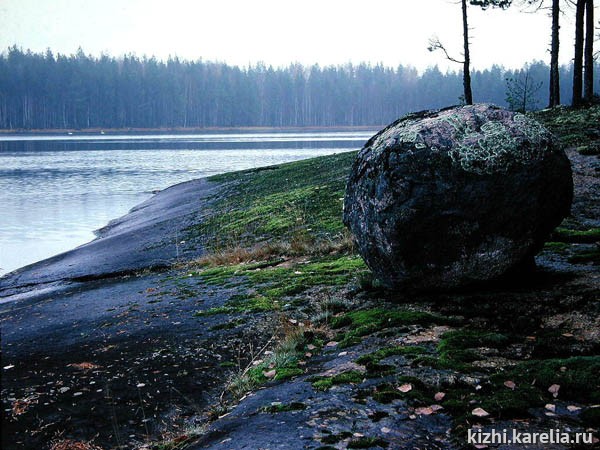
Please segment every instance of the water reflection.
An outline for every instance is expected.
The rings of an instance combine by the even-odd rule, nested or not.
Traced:
[[[105,225],[108,221],[124,214],[132,207],[149,197],[152,192],[180,182],[224,172],[274,164],[322,155],[359,149],[374,132],[351,132],[225,134],[182,135],[70,136],[0,136],[0,204],[3,210],[0,225],[0,274],[85,243],[93,238],[93,231]]]

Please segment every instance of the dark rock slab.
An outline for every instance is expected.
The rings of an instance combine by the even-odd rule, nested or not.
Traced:
[[[215,329],[215,326],[233,319],[226,315],[194,316],[197,310],[222,306],[231,294],[227,290],[198,283],[197,279],[172,272],[150,272],[140,276],[116,277],[79,283],[65,283],[59,288],[31,292],[29,297],[0,303],[2,370],[1,394],[3,409],[10,411],[2,417],[2,450],[49,449],[49,442],[60,434],[85,442],[91,439],[102,448],[134,448],[151,433],[159,437],[166,425],[190,416],[216,400],[231,369],[220,365],[219,361],[235,359],[240,345],[252,342],[260,348],[272,334],[268,317],[236,329]],[[27,407],[23,414],[16,415],[9,413],[16,401],[26,401]],[[90,368],[77,368],[82,363],[91,364]]]
[[[573,193],[573,184],[569,159],[557,146],[551,133],[531,117],[482,104],[418,113],[401,118],[374,136],[359,153],[348,181],[344,206],[344,221],[354,234],[360,253],[378,278],[387,286],[431,290],[454,288],[496,278],[533,262],[533,256],[540,251],[551,231],[569,214]]]
[[[452,425],[450,417],[442,412],[431,416],[411,416],[413,409],[400,399],[388,404],[379,403],[370,398],[363,404],[357,402],[355,396],[360,388],[371,387],[382,380],[365,379],[357,385],[345,384],[335,386],[327,392],[317,391],[311,386],[310,377],[303,376],[285,382],[275,383],[246,397],[227,415],[212,423],[198,442],[191,446],[189,450],[214,449],[230,450],[247,449],[320,449],[330,445],[334,448],[367,448],[358,444],[363,438],[379,440],[369,448],[412,449],[417,448],[440,449],[452,449],[459,448],[449,439],[448,431]],[[339,355],[337,350],[328,350],[315,365],[324,370],[340,372],[359,355],[353,352]],[[281,412],[267,412],[273,405],[294,405],[303,405],[295,410]],[[350,441],[354,441],[355,447],[351,447]]]
[[[150,268],[167,267],[178,258],[184,257],[189,258],[201,253],[203,249],[184,241],[186,228],[202,220],[202,211],[207,203],[207,198],[214,190],[215,185],[203,179],[178,184],[162,191],[133,209],[127,215],[113,221],[99,231],[96,239],[75,249],[17,270],[0,278],[0,299],[29,291],[33,287],[40,288],[51,283],[66,281],[85,281],[112,277]]]

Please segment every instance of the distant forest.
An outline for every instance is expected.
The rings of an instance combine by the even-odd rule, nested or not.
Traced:
[[[34,53],[11,47],[0,56],[0,129],[32,129],[231,127],[302,127],[383,125],[408,112],[457,104],[462,93],[462,74],[458,72],[443,73],[436,66],[421,73],[411,66],[385,67],[381,65],[306,66],[295,64],[280,69],[258,64],[245,68],[215,62],[185,61],[173,58],[165,62],[152,58],[129,56],[117,58],[107,56],[91,57],[82,51],[70,56]],[[507,106],[507,78],[523,87],[527,76],[529,92],[534,94],[527,108],[541,108],[547,106],[549,66],[542,62],[534,62],[517,71],[506,70],[500,66],[472,72],[473,100]],[[560,67],[562,103],[570,103],[572,92],[572,67]]]

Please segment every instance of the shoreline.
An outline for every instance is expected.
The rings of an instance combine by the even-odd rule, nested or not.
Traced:
[[[600,365],[598,249],[600,221],[598,158],[571,146],[566,151],[573,168],[575,191],[572,214],[536,257],[537,267],[527,278],[452,292],[415,294],[387,291],[379,287],[345,235],[340,211],[347,175],[355,156],[352,152],[223,174],[170,187],[141,204],[100,233],[98,239],[65,254],[13,273],[0,293],[26,296],[1,306],[3,371],[2,400],[6,419],[3,424],[2,447],[8,450],[37,450],[49,442],[111,448],[185,448],[189,450],[236,448],[271,448],[276,442],[291,450],[310,448],[463,448],[467,430],[477,425],[537,432],[566,427],[576,432],[597,428],[600,398],[596,374]],[[55,287],[60,291],[35,291],[35,287]]]
[[[82,129],[0,129],[0,136],[21,135],[25,136],[30,135],[57,135],[66,134],[75,136],[76,135],[103,134],[110,135],[133,134],[162,134],[166,133],[181,134],[194,134],[222,132],[236,132],[245,133],[268,132],[285,132],[338,131],[369,131],[382,129],[384,125],[364,125],[352,126],[346,125],[344,126],[308,126],[286,127],[262,127],[258,126],[226,127],[174,127],[152,128],[135,128],[131,127],[123,128],[104,128],[98,127]]]

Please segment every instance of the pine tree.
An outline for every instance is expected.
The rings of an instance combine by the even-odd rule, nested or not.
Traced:
[[[503,9],[509,8],[513,0],[461,0],[462,25],[463,41],[463,59],[461,60],[452,57],[438,38],[430,38],[428,50],[431,51],[442,50],[448,60],[458,63],[463,64],[463,94],[462,99],[465,104],[470,105],[473,103],[473,96],[472,92],[470,66],[471,61],[470,54],[470,50],[468,16],[468,4],[478,6],[484,9],[491,7],[497,7]]]

